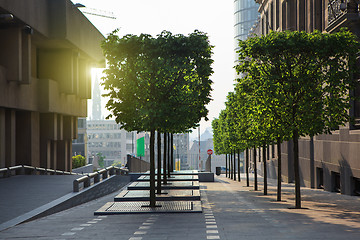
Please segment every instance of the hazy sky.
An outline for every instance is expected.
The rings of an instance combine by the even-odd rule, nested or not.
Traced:
[[[213,67],[214,73],[211,78],[214,82],[213,86],[212,97],[213,101],[207,106],[209,110],[208,121],[201,121],[201,132],[211,126],[211,120],[219,115],[220,110],[224,108],[224,103],[228,92],[233,90],[234,78],[234,48],[233,25],[234,21],[233,16],[233,0],[127,0],[74,0],[73,2],[82,4],[89,8],[113,12],[117,19],[111,19],[88,15],[86,15],[89,19],[105,36],[116,28],[120,28],[119,35],[147,33],[155,36],[165,29],[175,34],[182,34],[186,35],[192,32],[196,29],[207,33],[211,44],[215,46],[213,58],[214,62]]]

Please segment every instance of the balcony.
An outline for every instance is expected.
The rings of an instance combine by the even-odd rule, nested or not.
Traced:
[[[352,28],[357,26],[353,23],[355,23],[359,22],[360,18],[359,13],[359,4],[357,0],[329,0],[328,7],[328,26],[325,31],[332,32],[336,31],[343,27],[345,27]]]

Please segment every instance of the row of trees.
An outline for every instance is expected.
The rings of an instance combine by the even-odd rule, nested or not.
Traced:
[[[256,148],[263,147],[264,194],[267,194],[265,149],[267,145],[276,143],[278,155],[278,200],[281,200],[281,141],[293,140],[295,192],[295,208],[301,208],[298,139],[303,136],[313,136],[329,132],[350,121],[349,111],[353,88],[358,84],[354,77],[357,57],[359,52],[359,43],[352,33],[343,29],[339,32],[331,34],[323,33],[317,31],[310,33],[293,31],[277,32],[271,32],[265,36],[256,36],[239,42],[239,59],[236,69],[241,78],[237,79],[234,92],[230,92],[227,97],[226,109],[221,111],[219,118],[213,120],[212,124],[214,133],[214,146],[216,154],[229,154],[236,150],[245,151],[254,148],[254,167],[256,178]]]
[[[105,107],[112,112],[108,118],[113,117],[126,131],[150,131],[150,207],[156,207],[155,188],[154,142],[156,131],[158,135],[158,153],[161,149],[160,133],[181,133],[198,126],[199,121],[207,116],[208,111],[205,106],[210,102],[211,81],[209,77],[212,73],[212,48],[206,34],[196,30],[187,36],[181,35],[174,35],[170,32],[164,31],[155,37],[146,34],[136,35],[127,35],[120,38],[115,31],[106,38],[102,45],[108,64],[103,81],[103,87],[109,92],[105,95],[110,99]],[[158,188],[161,188],[161,154],[158,154]],[[168,168],[165,160],[163,170],[163,177],[166,184],[166,172]],[[168,142],[168,135],[164,134],[165,138],[164,142]],[[166,151],[166,144],[164,150],[164,160]]]

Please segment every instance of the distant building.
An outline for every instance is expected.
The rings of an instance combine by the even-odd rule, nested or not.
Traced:
[[[188,169],[188,165],[187,163],[188,159],[189,139],[189,135],[188,133],[185,133],[181,134],[174,134],[173,137],[173,151],[174,161],[176,161],[180,160],[180,170],[184,170]],[[148,162],[150,162],[150,135],[149,133],[145,133],[145,156],[142,157],[142,159]],[[162,133],[161,135],[161,156],[163,160],[164,135]],[[155,136],[155,159],[157,159],[158,152],[157,151],[157,133]],[[157,161],[155,161],[155,165],[157,168]]]
[[[205,170],[205,167],[206,161],[209,156],[206,151],[210,149],[214,151],[213,139],[213,135],[208,128],[206,130],[200,137],[200,152],[199,151],[199,141],[197,140],[193,141],[190,145],[188,153],[188,161],[189,169],[201,170]],[[211,172],[215,172],[216,167],[226,166],[225,165],[225,155],[215,155],[215,153],[213,153],[211,157]],[[200,158],[199,159],[199,154],[200,154]]]
[[[175,161],[180,161],[180,170],[188,170],[189,168],[188,160],[189,142],[189,133],[184,133],[182,134],[174,134],[173,140],[174,148],[174,157]]]
[[[96,66],[103,67],[104,59],[100,44],[104,37],[69,0],[20,0],[12,1],[0,0],[0,145],[0,168],[22,164],[68,171],[72,169],[72,140],[78,137],[77,125],[79,117],[87,117],[87,101],[91,96],[90,68]]]
[[[88,157],[93,157],[100,153],[105,157],[105,167],[110,166],[114,163],[124,164],[125,166],[127,159],[127,154],[133,155],[136,148],[136,138],[136,132],[128,132],[122,129],[120,129],[120,125],[113,120],[88,120],[87,123],[87,131],[88,143],[87,145]]]
[[[238,40],[246,40],[251,29],[253,27],[257,20],[259,15],[258,10],[259,4],[258,4],[253,0],[235,0],[234,3],[234,20],[235,38],[234,36],[235,42],[235,54],[238,49],[239,49],[238,44]],[[236,53],[236,59],[238,58]]]
[[[80,155],[84,156],[86,160],[87,158],[88,160],[87,153],[87,127],[86,118],[78,118],[78,136],[77,138],[73,140],[72,147],[73,156]]]

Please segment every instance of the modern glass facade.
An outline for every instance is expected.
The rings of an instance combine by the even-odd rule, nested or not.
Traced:
[[[235,25],[234,23],[235,33],[235,53],[238,49],[238,40],[245,40],[248,36],[250,29],[253,27],[257,20],[259,15],[258,10],[259,5],[254,1],[256,0],[234,0],[234,11],[235,9],[234,15]]]

